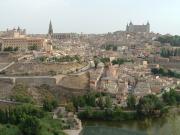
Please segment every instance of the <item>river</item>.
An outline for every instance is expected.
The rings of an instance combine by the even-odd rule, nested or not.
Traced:
[[[161,118],[140,120],[132,121],[115,122],[111,122],[93,121],[83,121],[84,128],[83,129],[81,133],[81,135],[180,135],[180,115],[178,114],[171,114],[171,115]]]

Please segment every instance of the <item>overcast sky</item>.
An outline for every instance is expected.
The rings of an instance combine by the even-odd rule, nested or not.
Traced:
[[[19,26],[26,28],[28,33],[47,33],[49,22],[51,18],[53,26],[55,32],[67,32],[100,33],[111,32],[119,30],[124,30],[126,26],[127,22],[131,21],[135,24],[140,24],[150,22],[152,31],[163,34],[167,33],[176,34],[180,34],[180,0],[0,0],[0,30],[4,30],[7,28],[11,28]]]

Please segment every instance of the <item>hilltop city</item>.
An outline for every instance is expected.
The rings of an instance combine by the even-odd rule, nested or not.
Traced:
[[[167,101],[167,93],[174,92],[176,95],[172,102],[180,103],[180,37],[168,34],[164,35],[152,32],[150,22],[140,25],[136,25],[132,22],[129,22],[124,30],[99,34],[67,33],[54,33],[55,29],[51,20],[47,28],[47,33],[43,34],[27,34],[26,29],[19,27],[0,31],[0,98],[1,102],[9,104],[32,103],[41,106],[46,110],[53,112],[53,119],[61,119],[61,126],[65,133],[75,135],[81,131],[82,127],[81,119],[98,119],[109,120],[110,118],[119,120],[124,119],[134,119],[136,110],[142,114],[158,115],[165,104],[169,104],[170,98]],[[147,103],[152,101],[153,106],[149,109],[145,108],[139,103]],[[111,111],[112,117],[106,116],[108,107]],[[124,114],[120,116],[114,117],[114,112]],[[56,101],[56,106],[50,101]],[[146,102],[144,97],[149,98]],[[47,106],[52,103],[52,107]],[[129,117],[129,112],[133,113]],[[163,106],[160,102],[164,102]],[[104,111],[98,115],[103,109]],[[157,98],[156,102],[153,100]]]

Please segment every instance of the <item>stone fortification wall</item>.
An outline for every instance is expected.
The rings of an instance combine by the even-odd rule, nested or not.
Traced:
[[[84,66],[83,64],[75,63],[16,63],[5,71],[6,73],[6,75],[18,75],[20,76],[25,75],[25,76],[29,75],[33,76],[32,75],[36,76],[51,75],[52,73],[55,74],[64,74],[73,72],[77,70],[78,69],[82,68]]]
[[[0,78],[0,99],[6,99],[11,92],[12,89],[14,85],[13,84],[13,79],[11,78],[2,78],[4,79]]]
[[[34,78],[29,77],[27,78],[16,78],[15,83],[16,84],[23,84],[29,86],[39,86],[45,84],[46,84],[50,86],[55,86],[56,84],[56,79],[55,78],[45,77]]]

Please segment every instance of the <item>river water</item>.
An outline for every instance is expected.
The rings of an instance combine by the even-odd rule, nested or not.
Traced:
[[[180,115],[171,114],[171,115],[162,118],[156,119],[148,119],[132,121],[113,122],[109,122],[93,121],[83,121],[83,123],[84,127],[82,132],[81,135],[180,135]]]

